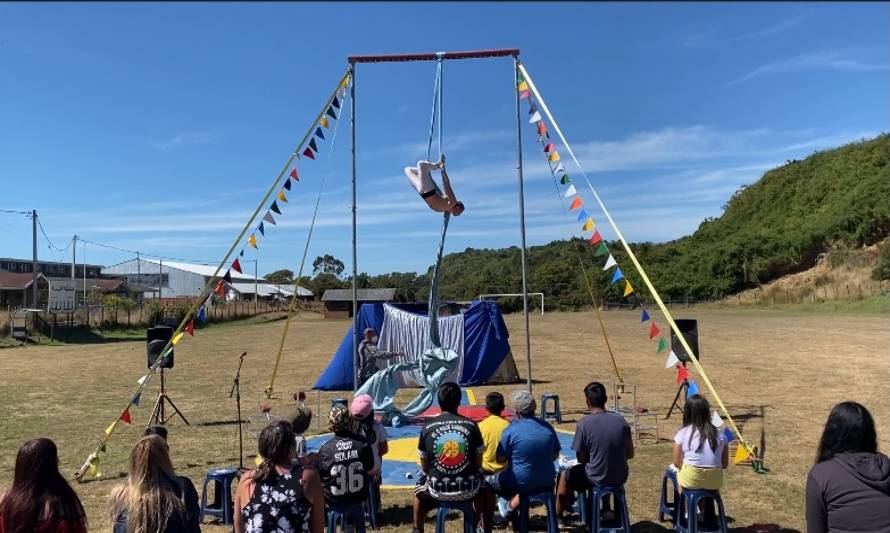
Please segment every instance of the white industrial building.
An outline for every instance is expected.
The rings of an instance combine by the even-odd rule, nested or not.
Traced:
[[[197,297],[215,272],[216,267],[212,266],[159,260],[135,259],[102,268],[102,275],[125,278],[128,284],[146,287],[150,289],[144,294],[144,298],[168,298]],[[227,286],[227,300],[253,300],[255,294],[261,299],[289,299],[296,289],[301,300],[312,300],[313,292],[305,288],[272,283],[262,278],[255,279],[254,274],[240,273],[231,270],[232,283]]]

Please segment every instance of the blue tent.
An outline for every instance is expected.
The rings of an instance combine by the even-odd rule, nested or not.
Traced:
[[[518,373],[511,354],[508,340],[509,334],[497,304],[493,301],[476,300],[463,312],[464,324],[464,358],[460,381],[463,386],[479,385],[490,382],[495,379],[499,382],[509,382],[518,381]],[[339,347],[325,370],[314,385],[315,390],[353,390],[353,329],[351,324]],[[384,314],[383,304],[362,304],[358,314],[358,326],[360,332],[369,327],[379,332],[383,324]],[[391,304],[404,310],[419,315],[425,315],[420,306]]]

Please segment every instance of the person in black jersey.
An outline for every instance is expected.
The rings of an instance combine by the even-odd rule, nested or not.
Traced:
[[[331,407],[330,416],[330,429],[335,436],[323,445],[319,451],[318,458],[319,473],[322,483],[326,502],[330,505],[342,505],[359,504],[367,499],[368,493],[369,478],[374,467],[374,461],[369,439],[359,431],[358,423],[351,416],[346,406],[338,404]]]

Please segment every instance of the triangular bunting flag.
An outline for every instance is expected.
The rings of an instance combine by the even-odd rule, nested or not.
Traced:
[[[740,443],[737,447],[736,451],[734,455],[733,462],[736,465],[748,459],[749,458],[749,454],[743,445]]]
[[[616,283],[620,280],[624,278],[623,272],[622,272],[620,268],[621,267],[617,268],[613,275],[611,282],[611,284],[615,284]]]
[[[185,332],[189,334],[190,336],[194,336],[194,334],[195,320],[193,319],[189,321],[189,323],[184,327]]]
[[[340,103],[336,96],[335,96],[332,103],[333,107],[339,109],[340,107]]]
[[[324,133],[323,135],[323,130],[319,127],[318,126],[315,132],[316,137],[321,138],[319,139],[325,140]]]
[[[227,283],[231,284],[232,280],[230,272],[230,270],[227,270],[223,278]]]
[[[589,240],[589,241],[591,245],[595,245],[596,244],[602,240],[600,232],[596,230]]]
[[[670,352],[667,359],[665,364],[665,368],[671,368],[680,363],[680,362],[676,355],[673,351],[670,351]]]
[[[590,217],[589,212],[588,214],[587,210],[582,208],[579,212],[579,214],[577,220],[579,222],[585,220]]]
[[[138,407],[140,403],[141,399],[141,393],[136,393],[131,400],[131,404]]]
[[[262,234],[260,235],[265,236],[264,229],[264,222],[261,222],[258,227],[257,230]]]
[[[531,115],[537,113],[537,108],[535,104],[531,99],[530,101],[528,114]]]
[[[687,389],[687,398],[688,398],[696,394],[698,394],[699,390],[697,383],[693,380],[689,380],[688,382]]]
[[[290,180],[286,180],[283,186],[284,189],[290,191],[292,187],[291,182]]]
[[[273,200],[273,204],[270,206],[270,210],[275,213],[281,215],[282,213],[279,208],[276,201],[275,203]]]
[[[536,111],[529,119],[529,123],[534,123],[543,121],[542,120],[542,118],[539,112]]]
[[[564,198],[569,198],[569,197],[577,195],[577,192],[575,187],[572,183],[566,191],[564,195]]]
[[[202,307],[200,307],[196,315],[198,321],[202,323],[205,323],[207,319],[206,314],[206,309],[203,305]]]
[[[583,206],[583,202],[580,197],[576,197],[570,206],[570,210],[574,210]]]
[[[599,246],[594,254],[595,257],[597,257],[605,255],[609,253],[608,248],[604,242]]]
[[[326,114],[336,120],[337,118],[337,116],[332,107],[329,107],[327,110]]]
[[[306,157],[313,160],[315,159],[315,155],[310,148],[307,147],[302,154]]]
[[[556,165],[558,166],[552,171],[555,173],[565,172],[565,169],[561,162],[560,164]]]
[[[520,99],[529,99],[530,97],[530,92],[528,91],[523,91],[520,95]]]
[[[145,375],[144,375],[138,380],[137,381],[138,384],[143,385],[148,381],[149,377],[149,375],[147,374]]]
[[[225,293],[225,287],[224,283],[221,279],[215,287],[213,292],[217,294],[218,296],[223,297]]]
[[[659,353],[667,349],[668,349],[668,342],[664,337],[660,337],[658,342],[657,349],[657,353]]]
[[[538,123],[537,130],[538,135],[543,137],[543,136],[547,134],[547,129],[545,124],[543,121]]]
[[[634,290],[630,282],[626,280],[626,284],[623,296],[626,297],[632,294],[633,294]]]
[[[99,469],[99,458],[93,454],[90,459],[89,464],[88,472],[90,476],[97,477],[101,477],[101,472]]]
[[[653,322],[650,327],[650,334],[649,336],[650,340],[654,339],[655,337],[659,335],[660,331],[661,331],[655,323]]]
[[[643,323],[649,320],[650,318],[649,314],[648,314],[647,310],[643,309],[641,315],[641,323]]]
[[[299,176],[296,168],[295,167],[291,169],[290,176],[293,180],[299,181]]]
[[[277,199],[283,202],[287,203],[287,201],[288,201],[286,196],[284,190],[280,190],[277,195]]]
[[[183,336],[183,333],[181,332],[174,336],[171,342],[171,344],[175,346],[181,340]]]
[[[689,373],[685,366],[682,366],[677,367],[677,373],[676,382],[679,386],[683,381],[688,379]]]
[[[590,231],[596,226],[591,218],[588,218],[582,227],[582,231],[586,232]]]
[[[718,411],[714,411],[713,410],[712,415],[710,420],[712,425],[716,428],[717,428],[721,427],[724,423],[724,422],[717,412]]]
[[[329,122],[327,116],[323,116],[320,122],[321,126],[325,128],[329,128]]]
[[[257,249],[257,241],[255,235],[256,234],[251,234],[247,241],[247,244],[252,247],[252,248]]]
[[[268,222],[273,225],[277,225],[277,223],[271,213],[272,212],[267,212],[263,218],[263,221]]]
[[[732,442],[736,439],[735,435],[729,427],[727,426],[722,431],[724,439],[728,442]]]
[[[239,253],[239,256],[242,257],[244,256],[244,250],[243,247]]]
[[[132,421],[129,410],[128,406],[122,413],[118,419],[129,425],[133,422]]]
[[[571,183],[571,181],[568,175],[564,173],[560,179],[560,183],[563,185],[565,185]]]
[[[242,273],[242,269],[240,263],[240,261],[236,258],[233,262],[230,269],[234,270],[239,273]]]
[[[118,420],[116,420],[106,428],[105,432],[106,436],[110,436],[114,431],[116,427]]]
[[[548,157],[549,162],[556,162],[560,161],[560,157],[558,151],[554,150]]]
[[[314,138],[312,138],[309,143],[309,148],[311,148],[313,152],[318,152],[317,144],[316,143]]]
[[[555,146],[554,143],[550,142],[544,148],[545,153],[549,153],[548,154],[552,151],[555,150]]]
[[[520,92],[528,91],[529,90],[529,86],[528,85],[525,81],[521,81],[517,86],[517,91]]]
[[[613,256],[610,253],[609,256],[603,268],[604,271],[609,269],[612,267],[617,265],[617,263]]]

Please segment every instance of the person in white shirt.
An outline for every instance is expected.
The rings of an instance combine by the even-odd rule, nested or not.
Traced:
[[[678,471],[677,477],[680,488],[712,490],[720,490],[723,482],[723,471],[728,465],[728,450],[726,437],[711,422],[711,408],[708,401],[696,393],[686,400],[683,416],[683,426],[674,437],[673,456],[673,465]]]
[[[424,160],[419,161],[415,167],[405,167],[404,171],[411,185],[432,210],[436,212],[448,212],[455,216],[461,215],[465,209],[464,204],[457,199],[451,186],[445,167],[445,158],[443,154],[436,163]],[[440,170],[442,175],[442,183],[445,190],[444,195],[432,177],[431,171],[435,169]]]

